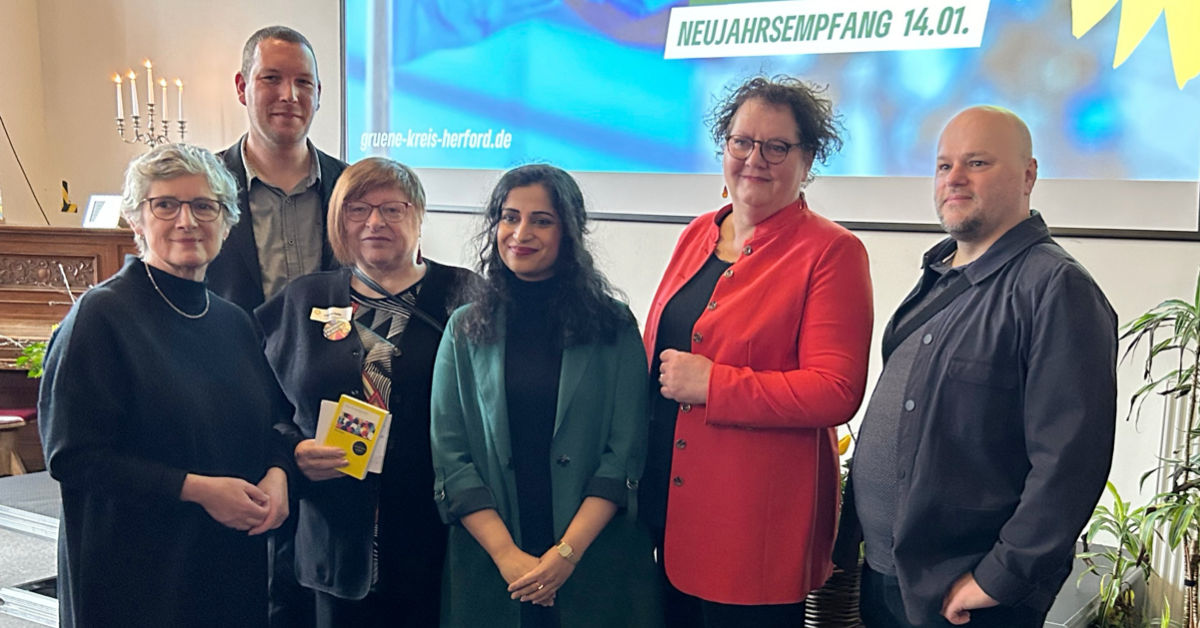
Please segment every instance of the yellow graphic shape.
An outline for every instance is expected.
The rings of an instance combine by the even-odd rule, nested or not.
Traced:
[[[1179,88],[1183,89],[1187,82],[1200,74],[1200,0],[1121,0],[1121,12],[1113,68],[1118,67],[1125,62],[1138,46],[1162,14],[1166,14],[1168,37],[1176,81]],[[1118,0],[1072,0],[1072,34],[1079,39],[1088,32],[1116,6]]]

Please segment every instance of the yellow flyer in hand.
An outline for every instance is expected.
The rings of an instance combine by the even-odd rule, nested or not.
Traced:
[[[387,411],[346,395],[342,395],[335,410],[333,420],[323,444],[344,449],[349,466],[339,469],[343,473],[362,480],[365,476],[379,435],[383,427]]]

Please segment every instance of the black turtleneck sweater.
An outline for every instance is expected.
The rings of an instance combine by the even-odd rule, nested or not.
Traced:
[[[511,297],[506,319],[505,386],[521,531],[520,548],[537,557],[555,544],[553,521],[550,449],[553,436],[563,349],[562,330],[551,310],[550,302],[558,291],[560,282],[555,278],[537,282],[526,282],[509,273],[508,280]]]
[[[250,536],[216,522],[200,505],[179,500],[186,474],[237,477],[256,485],[271,466],[290,467],[288,448],[271,424],[291,415],[245,311],[213,295],[206,315],[191,320],[170,308],[167,299],[184,312],[197,315],[205,310],[207,287],[152,268],[156,290],[142,261],[130,257],[116,276],[83,294],[50,340],[40,392],[39,424],[50,474],[61,483],[62,513],[58,562],[60,619],[65,627],[175,626],[265,627],[267,623],[266,535]]]

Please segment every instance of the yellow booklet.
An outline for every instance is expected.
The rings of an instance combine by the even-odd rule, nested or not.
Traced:
[[[388,415],[387,411],[346,395],[342,395],[333,414],[333,418],[322,444],[343,449],[350,464],[338,470],[357,479],[362,479],[366,476],[371,459]]]

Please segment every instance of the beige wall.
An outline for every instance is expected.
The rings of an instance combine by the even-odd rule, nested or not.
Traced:
[[[124,167],[132,157],[145,151],[145,145],[124,145],[115,132],[115,94],[110,75],[135,67],[139,69],[139,101],[145,105],[144,58],[154,61],[156,78],[184,79],[188,141],[219,151],[235,141],[247,129],[244,107],[237,101],[233,78],[239,67],[241,47],[255,29],[272,24],[287,24],[308,36],[316,49],[323,87],[322,105],[310,133],[316,145],[336,155],[340,150],[340,10],[338,0],[269,0],[250,2],[226,0],[0,0],[0,108],[41,201],[54,225],[79,225],[80,215],[60,213],[59,180],[70,182],[72,200],[82,207],[91,194],[120,192]],[[44,224],[6,144],[0,140],[0,174],[6,221],[10,224]],[[174,91],[171,87],[171,119],[175,118]]]
[[[79,217],[58,213],[57,180],[70,180],[74,200],[82,205],[92,193],[119,191],[124,164],[145,148],[122,145],[115,135],[112,72],[129,68],[149,55],[162,76],[186,80],[190,141],[220,150],[245,132],[245,114],[232,89],[242,43],[254,29],[274,22],[290,25],[305,33],[316,47],[324,85],[323,104],[312,129],[313,141],[330,153],[340,152],[340,53],[339,2],[331,0],[0,0],[0,109],[54,224],[78,224]],[[1200,260],[1200,245],[1187,243],[1086,239],[1062,241],[1094,274],[1124,321],[1169,297],[1191,295]],[[681,227],[677,225],[608,222],[596,226],[594,241],[604,268],[616,285],[628,292],[635,313],[642,319]],[[860,233],[871,255],[876,301],[876,348],[883,324],[916,279],[920,254],[937,239],[930,234]],[[1121,419],[1113,478],[1128,498],[1136,493],[1139,474],[1153,465],[1162,422],[1161,407],[1150,404],[1139,426]],[[476,224],[467,216],[430,213],[425,226],[424,251],[435,260],[466,263],[465,240]],[[0,177],[8,222],[37,225],[41,220],[5,142],[0,141]],[[1126,363],[1119,372],[1122,406],[1137,386],[1138,366]],[[873,352],[871,387],[880,368],[877,348]],[[429,189],[430,204],[437,204],[447,191]],[[891,200],[880,192],[875,202],[886,208]],[[1043,206],[1039,208],[1051,216],[1056,207]],[[487,189],[478,190],[481,202]]]
[[[46,121],[43,112],[43,75],[38,22],[38,0],[2,0],[0,4],[0,112],[25,169],[43,203],[53,201],[56,188],[54,182],[55,173],[46,139]],[[3,194],[4,215],[7,223],[30,224],[46,224],[35,204],[7,139],[0,137],[0,190]],[[57,205],[50,210],[58,211]]]

